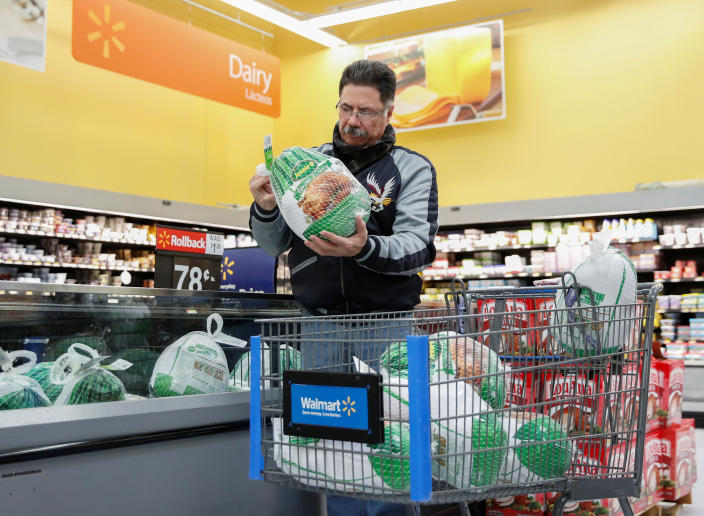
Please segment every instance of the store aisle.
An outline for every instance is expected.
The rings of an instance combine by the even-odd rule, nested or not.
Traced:
[[[697,467],[698,479],[693,488],[692,493],[693,501],[692,505],[685,505],[680,512],[680,516],[701,516],[704,512],[704,429],[699,428],[695,429],[697,457]]]

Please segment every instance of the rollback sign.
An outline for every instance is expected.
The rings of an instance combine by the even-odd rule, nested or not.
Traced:
[[[219,290],[222,271],[222,258],[224,247],[224,235],[220,233],[179,229],[165,226],[157,226],[156,260],[155,267],[155,287],[160,288],[168,288],[192,290]]]
[[[280,112],[280,86],[281,66],[278,58],[124,0],[73,0],[73,13],[72,54],[78,61],[142,80],[273,117],[278,117]]]

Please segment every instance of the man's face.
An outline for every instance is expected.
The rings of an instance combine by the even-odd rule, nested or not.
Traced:
[[[350,145],[364,147],[375,143],[381,138],[391,118],[393,109],[391,105],[384,114],[384,106],[381,100],[379,91],[375,87],[347,84],[342,90],[338,107],[340,133],[344,142]]]

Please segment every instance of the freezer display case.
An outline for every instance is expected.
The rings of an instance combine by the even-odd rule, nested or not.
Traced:
[[[96,514],[282,514],[316,514],[320,501],[315,495],[253,483],[247,479],[249,412],[248,367],[250,337],[260,331],[255,319],[301,315],[301,308],[289,295],[38,284],[0,282],[0,508],[3,515],[10,516],[40,511],[53,514],[82,514],[80,507],[90,499]]]

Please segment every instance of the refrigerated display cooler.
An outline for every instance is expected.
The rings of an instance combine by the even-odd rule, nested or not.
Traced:
[[[317,514],[322,503],[318,495],[250,481],[247,477],[249,436],[248,353],[250,336],[260,332],[255,319],[301,315],[300,305],[286,295],[18,283],[0,282],[0,408],[0,482],[0,513],[4,516],[31,514],[73,515],[84,514],[118,515],[139,514],[179,516],[233,514]]]

